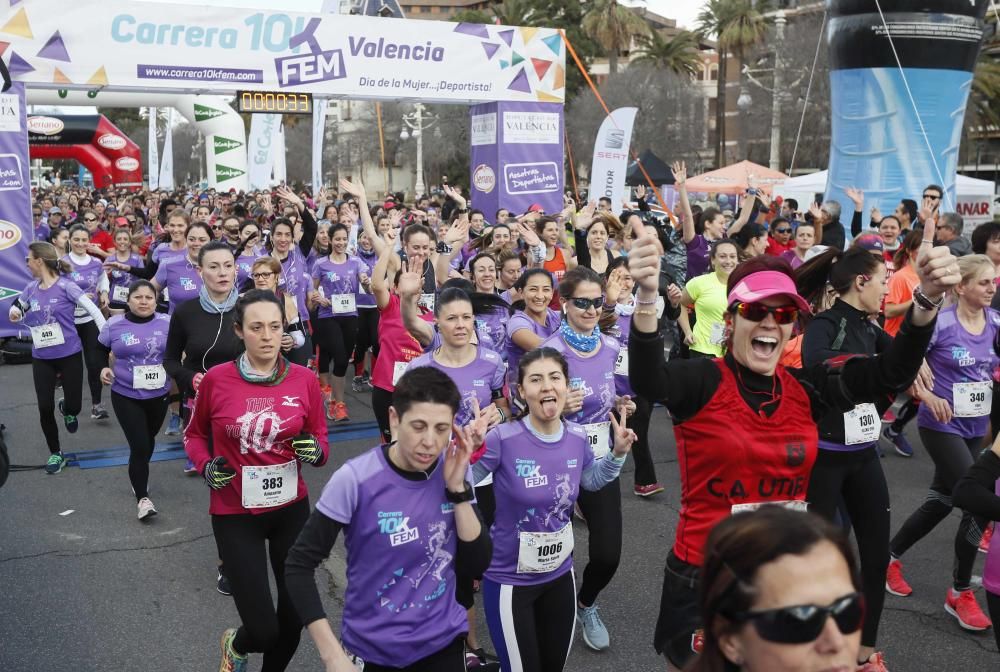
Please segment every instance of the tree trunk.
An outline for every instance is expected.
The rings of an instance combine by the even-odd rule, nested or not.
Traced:
[[[726,134],[725,128],[726,120],[725,114],[726,108],[726,59],[724,50],[720,49],[719,54],[719,62],[717,86],[716,117],[716,131],[717,135],[716,158],[716,168],[722,168],[725,164],[725,156]]]
[[[609,61],[609,76],[617,74],[618,56],[618,52],[617,47],[613,47],[609,51],[608,57]]]

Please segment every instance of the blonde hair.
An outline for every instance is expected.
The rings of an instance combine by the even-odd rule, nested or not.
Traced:
[[[282,272],[282,267],[280,262],[273,257],[267,256],[260,257],[254,261],[251,267],[251,276],[259,268],[265,268],[274,274],[275,290],[278,286],[278,281]]]

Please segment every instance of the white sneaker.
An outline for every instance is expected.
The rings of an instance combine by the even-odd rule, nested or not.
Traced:
[[[140,499],[137,506],[137,516],[140,521],[156,515],[157,511],[152,501],[148,497]]]

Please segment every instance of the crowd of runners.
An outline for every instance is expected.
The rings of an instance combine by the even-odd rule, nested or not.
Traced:
[[[233,596],[241,623],[223,632],[221,672],[246,670],[249,656],[261,654],[265,672],[285,670],[306,628],[329,672],[458,672],[469,669],[538,672],[563,671],[578,626],[587,647],[613,655],[615,628],[646,627],[668,671],[888,671],[877,633],[885,603],[912,594],[904,574],[905,553],[959,507],[954,548],[940,555],[943,607],[965,631],[985,631],[1000,614],[1000,551],[988,555],[983,578],[989,617],[973,593],[973,564],[1000,515],[1000,431],[998,282],[1000,222],[964,231],[961,216],[939,211],[944,190],[932,184],[884,217],[853,188],[850,223],[835,201],[803,207],[751,187],[734,213],[688,198],[685,165],[673,165],[678,204],[670,213],[651,208],[643,188],[620,210],[608,199],[579,203],[567,194],[561,213],[473,210],[460,189],[445,185],[410,203],[343,179],[335,189],[124,194],[58,186],[35,194],[34,235],[25,263],[33,279],[9,305],[9,316],[32,340],[32,372],[50,476],[64,471],[63,441],[85,421],[112,425],[103,388],[130,449],[128,475],[140,522],[158,514],[149,492],[149,463],[158,433],[183,437],[187,471],[209,487],[220,593]],[[604,623],[599,604],[628,599],[611,584],[624,559],[620,470],[632,454],[635,497],[679,490],[681,505],[655,623]],[[918,509],[890,516],[882,447],[934,462],[928,496]],[[328,440],[328,426],[350,420],[348,385],[355,395],[369,395],[381,436],[380,444],[345,462]],[[345,541],[348,581],[339,629],[330,623],[313,575],[340,536]],[[681,481],[661,483],[652,456],[665,447],[648,433],[653,412],[670,414]],[[339,465],[312,506],[301,469],[324,468],[332,458]],[[574,523],[587,526],[588,562],[574,562]],[[495,656],[475,629],[477,610],[483,610]],[[903,429],[916,421],[920,449],[910,446]]]

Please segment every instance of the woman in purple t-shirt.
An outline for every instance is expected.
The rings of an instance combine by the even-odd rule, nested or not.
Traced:
[[[934,462],[935,470],[928,497],[909,517],[891,541],[890,581],[887,585],[895,595],[905,596],[913,592],[902,577],[901,556],[949,516],[952,509],[952,492],[959,478],[967,472],[981,451],[988,424],[992,395],[992,373],[1000,361],[996,352],[1000,323],[1000,313],[989,307],[996,291],[996,268],[986,255],[970,255],[957,259],[963,281],[954,289],[959,301],[940,312],[925,358],[934,376],[933,392],[923,396],[917,419],[921,440]],[[953,584],[946,594],[945,609],[966,630],[979,631],[991,627],[990,619],[982,613],[971,587],[971,578],[980,538],[987,520],[964,511],[955,538]]]
[[[109,280],[101,260],[89,254],[91,235],[86,226],[78,224],[70,228],[70,252],[63,259],[72,267],[67,277],[78,286],[90,300],[103,310],[107,308],[109,300]],[[82,344],[92,402],[91,418],[95,420],[105,420],[110,416],[102,405],[102,386],[100,380],[100,372],[107,362],[98,343],[99,327],[87,311],[78,306],[75,312],[75,327]]]
[[[156,312],[156,289],[149,281],[139,280],[128,286],[126,298],[127,312],[113,317],[101,329],[99,341],[112,355],[111,364],[101,372],[101,382],[111,386],[112,405],[130,448],[128,473],[132,489],[136,498],[138,519],[145,520],[157,514],[157,510],[148,496],[149,462],[153,452],[156,436],[166,415],[170,385],[162,362],[169,328],[170,316]]]
[[[472,466],[474,482],[493,475],[498,509],[491,530],[494,546],[493,558],[484,575],[483,590],[487,621],[503,670],[559,672],[565,667],[576,619],[575,583],[572,571],[574,540],[572,524],[573,507],[582,490],[598,491],[616,481],[636,435],[622,423],[620,427],[611,414],[606,415],[613,427],[614,450],[596,459],[583,426],[562,419],[569,393],[569,364],[555,349],[543,347],[529,352],[520,361],[516,379],[528,411],[523,419],[498,426],[486,434],[484,455]],[[485,431],[484,415],[472,427],[479,432]]]
[[[519,302],[514,302],[515,311],[507,322],[507,350],[508,380],[513,383],[520,358],[527,352],[536,348],[559,328],[560,320],[559,314],[550,308],[553,292],[553,283],[552,276],[547,270],[535,268],[525,271],[514,284],[514,288],[518,293],[523,303],[523,308],[517,309]]]
[[[127,307],[128,287],[138,278],[120,266],[135,267],[142,266],[142,258],[132,250],[132,232],[126,228],[118,228],[114,234],[115,251],[105,262],[109,277],[109,312],[114,315],[125,313]]]
[[[32,370],[41,426],[50,454],[45,470],[49,474],[59,473],[66,464],[60,449],[58,430],[54,414],[56,406],[53,395],[60,378],[65,398],[58,403],[67,431],[74,434],[78,427],[77,417],[82,405],[82,382],[83,376],[82,345],[73,319],[77,305],[87,312],[98,328],[103,327],[104,317],[91,299],[86,296],[79,286],[64,276],[70,272],[70,263],[61,260],[55,247],[49,243],[37,241],[30,244],[26,263],[31,274],[35,279],[25,289],[10,308],[8,316],[12,323],[23,322],[30,330],[32,338]]]
[[[569,363],[569,393],[567,397],[565,413],[567,419],[582,425],[595,458],[602,458],[612,447],[612,425],[607,416],[614,408],[623,407],[629,415],[635,411],[635,404],[627,397],[617,397],[614,370],[621,346],[615,338],[601,333],[599,326],[604,300],[602,278],[589,268],[579,266],[565,274],[559,285],[559,295],[564,317],[559,330],[542,343],[542,347],[551,347],[562,353]],[[599,490],[581,493],[578,506],[588,522],[589,538],[589,559],[578,596],[579,613],[585,644],[596,650],[603,650],[609,647],[609,635],[597,611],[596,598],[613,578],[620,562],[622,541],[621,487],[616,479]]]
[[[161,262],[152,281],[158,291],[162,291],[164,298],[168,305],[168,311],[171,316],[182,303],[198,297],[203,281],[198,269],[199,265],[198,260],[200,249],[212,240],[213,234],[210,226],[206,223],[197,221],[190,224],[185,233],[186,253],[183,257]]]
[[[465,609],[456,598],[456,576],[479,576],[487,567],[493,550],[490,539],[476,512],[470,485],[465,481],[474,442],[468,431],[456,427],[453,420],[461,402],[459,392],[451,378],[433,367],[422,367],[405,372],[395,384],[390,420],[395,441],[375,447],[341,466],[332,476],[285,561],[285,581],[292,604],[313,639],[328,670],[351,670],[362,660],[365,672],[465,672],[464,638],[468,628]],[[341,531],[347,551],[347,583],[341,626],[341,644],[330,627],[314,577],[315,570],[328,556]]]

